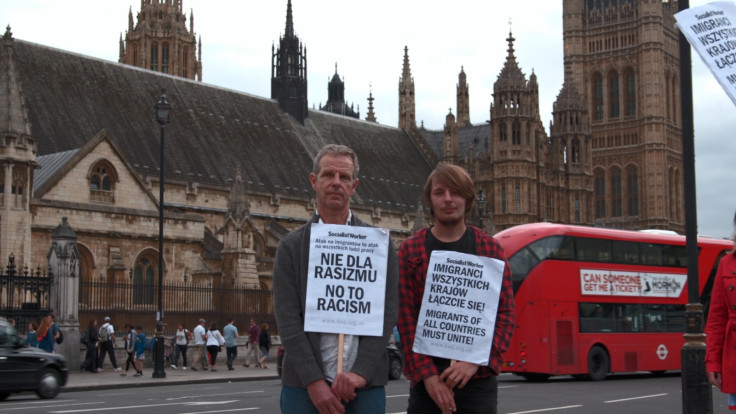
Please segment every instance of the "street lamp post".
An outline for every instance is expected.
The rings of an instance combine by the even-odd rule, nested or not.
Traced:
[[[479,222],[481,230],[484,230],[483,223],[483,217],[485,208],[487,201],[486,194],[485,196],[485,191],[481,189],[481,190],[478,191],[476,202],[478,206],[479,216]]]
[[[165,378],[166,374],[164,368],[164,343],[163,322],[164,318],[163,311],[163,247],[164,233],[163,229],[164,217],[164,143],[165,125],[170,122],[170,113],[172,106],[166,99],[165,89],[163,90],[160,99],[155,105],[156,113],[156,118],[160,126],[160,163],[159,168],[160,172],[159,183],[159,213],[158,280],[158,293],[157,328],[155,337],[154,356],[154,365],[153,378]]]

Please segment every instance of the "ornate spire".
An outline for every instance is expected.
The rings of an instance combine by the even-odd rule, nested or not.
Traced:
[[[366,117],[366,121],[373,122],[377,122],[377,118],[375,117],[373,103],[374,99],[372,96],[372,85],[369,85],[369,98],[367,99],[369,103],[368,112],[368,113]]]
[[[285,32],[285,36],[286,38],[290,38],[294,36],[293,20],[291,0],[288,0],[287,7],[286,25]]]
[[[514,54],[514,47],[513,43],[515,40],[511,31],[510,31],[507,39],[508,45],[508,53],[505,64],[499,75],[495,86],[506,87],[526,87],[526,80],[525,76],[519,67]]]
[[[22,137],[27,137],[31,135],[31,125],[28,119],[27,111],[23,94],[15,65],[14,54],[14,40],[9,24],[2,40],[2,51],[0,57],[0,95],[3,109],[0,113],[0,131],[3,135],[10,134]]]
[[[230,193],[228,203],[228,216],[232,218],[237,223],[241,223],[246,219],[250,218],[250,206],[247,195],[247,189],[241,173],[240,167],[237,167],[236,174]]]

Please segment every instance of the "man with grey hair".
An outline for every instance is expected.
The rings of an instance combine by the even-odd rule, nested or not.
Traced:
[[[310,246],[311,225],[317,223],[357,226],[369,226],[356,217],[350,209],[350,199],[358,185],[358,160],[354,151],[347,146],[330,144],[323,147],[316,156],[310,181],[317,198],[317,209],[309,222],[282,238],[276,254],[273,277],[275,312],[280,334],[285,351],[282,374],[281,413],[385,413],[385,385],[388,379],[388,364],[386,345],[397,318],[398,263],[394,246],[389,242],[385,295],[383,336],[361,336],[345,335],[343,372],[337,373],[338,335],[304,331],[305,309]]]

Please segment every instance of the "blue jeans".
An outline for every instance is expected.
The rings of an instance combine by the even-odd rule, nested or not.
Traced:
[[[386,396],[384,386],[358,390],[356,398],[345,404],[346,414],[385,414],[386,400]],[[319,414],[319,412],[313,404],[309,396],[308,391],[304,388],[283,386],[282,389],[280,403],[282,414]]]

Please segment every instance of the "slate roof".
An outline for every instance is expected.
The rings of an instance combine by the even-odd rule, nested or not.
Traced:
[[[471,148],[476,156],[481,153],[486,151],[485,144],[487,141],[490,149],[490,126],[486,123],[473,126],[458,128],[458,155],[461,160],[468,156]],[[420,127],[419,131],[439,160],[443,160],[444,149],[443,145],[444,135],[444,130],[430,130]]]
[[[60,154],[80,148],[104,128],[129,163],[142,176],[158,177],[160,127],[155,120],[154,106],[164,88],[173,108],[170,124],[165,127],[165,180],[191,181],[207,186],[230,188],[239,166],[249,191],[293,196],[314,197],[308,178],[314,154],[326,143],[345,144],[354,149],[359,157],[361,182],[353,199],[354,204],[413,213],[418,197],[431,168],[403,130],[323,112],[311,110],[304,126],[283,112],[276,101],[203,83],[89,57],[15,39],[15,60],[40,161],[52,154],[60,158],[69,154]]]

